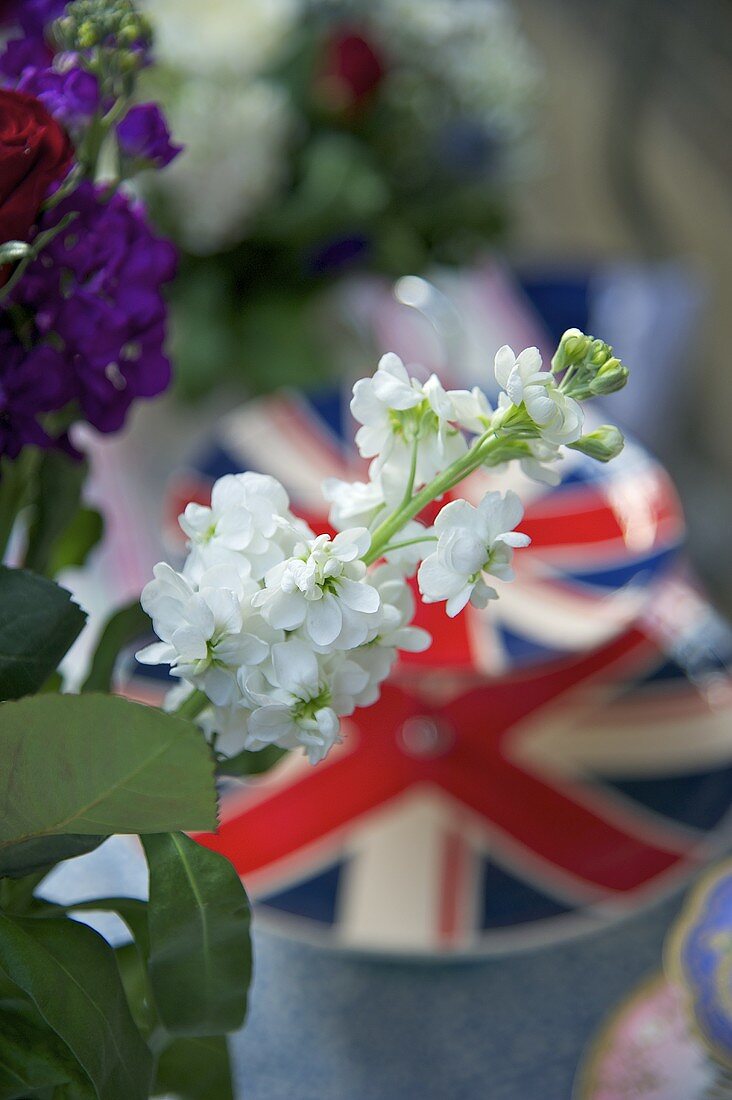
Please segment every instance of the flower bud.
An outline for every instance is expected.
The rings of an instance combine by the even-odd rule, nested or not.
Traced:
[[[599,339],[593,340],[589,350],[589,362],[592,366],[601,367],[612,357],[612,348],[603,341]]]
[[[594,431],[583,436],[574,443],[568,444],[571,448],[581,452],[600,462],[608,462],[617,457],[623,449],[624,443],[624,438],[622,433],[616,426],[604,425]]]
[[[622,389],[628,380],[629,372],[619,359],[612,357],[603,364],[594,378],[589,382],[589,390],[592,395],[607,395]]]
[[[572,364],[581,362],[585,357],[590,346],[592,339],[576,328],[570,328],[564,332],[556,352],[552,359],[552,373],[560,373]]]

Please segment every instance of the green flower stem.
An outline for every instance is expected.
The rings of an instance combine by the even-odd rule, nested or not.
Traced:
[[[30,263],[36,258],[46,245],[66,229],[71,222],[78,216],[78,212],[68,212],[57,225],[37,236],[33,243],[31,251],[20,261],[12,275],[5,285],[0,290],[0,301],[4,300],[11,293],[22,277]]]
[[[505,445],[505,441],[496,437],[494,430],[490,429],[473,444],[468,452],[435,478],[408,501],[399,507],[377,527],[373,533],[370,549],[363,559],[366,564],[370,565],[381,557],[394,536],[413,518],[429,504],[461,481],[481,465],[492,453]]]
[[[191,720],[195,719],[204,710],[211,705],[208,697],[202,690],[195,689],[176,709],[173,713],[177,716]]]
[[[390,544],[381,551],[382,555],[400,549],[405,548],[410,546],[427,542],[434,542],[438,541],[436,536],[425,536],[421,538],[416,538]]]

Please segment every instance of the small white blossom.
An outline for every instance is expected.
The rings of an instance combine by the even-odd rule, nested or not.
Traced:
[[[202,576],[200,586],[195,586],[165,563],[159,563],[154,570],[154,580],[145,585],[140,603],[153,622],[153,628],[161,641],[148,646],[136,654],[142,664],[169,664],[173,675],[180,676],[204,690],[215,703],[224,704],[233,696],[236,671],[243,666],[252,667],[264,660],[269,652],[269,643],[251,632],[252,624],[245,621],[250,598],[258,586],[227,566],[214,567]]]
[[[376,371],[372,377],[359,379],[353,387],[353,395],[350,406],[354,418],[362,425],[356,432],[355,441],[361,455],[368,458],[380,455],[386,460],[396,440],[398,432],[402,431],[402,421],[391,414],[413,409],[422,403],[423,396],[419,388],[412,383],[401,359],[393,353],[388,353],[381,357]]]
[[[213,564],[236,564],[258,581],[273,566],[290,556],[297,542],[305,535],[313,534],[290,512],[288,496],[283,486],[273,477],[256,473],[245,473],[221,477],[213,486],[210,507],[190,502],[179,519],[180,526],[188,537],[191,554],[185,571],[187,576],[193,577]]]
[[[380,479],[366,483],[357,481],[349,482],[335,478],[327,478],[322,485],[323,496],[331,505],[329,516],[330,523],[338,531],[351,527],[369,526],[379,508],[386,502]]]
[[[352,713],[355,706],[355,697],[367,683],[367,674],[353,662],[343,657],[320,662],[310,646],[303,639],[291,638],[272,647],[271,660],[263,669],[240,679],[244,697],[248,699],[252,708],[247,727],[246,747],[254,749],[273,743],[285,748],[304,747],[311,763],[319,763],[338,739],[340,726],[339,715]]]
[[[496,422],[498,426],[507,412],[523,403],[527,412],[536,425],[544,442],[559,445],[576,441],[582,433],[583,415],[581,407],[573,398],[566,396],[557,386],[551,372],[542,370],[542,358],[536,347],[525,349],[517,357],[508,345],[503,345],[495,355],[495,377],[506,393],[499,398],[499,414]]]
[[[341,532],[333,540],[326,534],[304,543],[299,553],[268,571],[264,578],[265,588],[255,595],[252,602],[273,627],[288,630],[301,628],[314,645],[348,650],[366,641],[380,607],[379,593],[366,579],[366,567],[361,559],[370,546],[370,536],[366,528],[355,528]]]
[[[459,390],[449,391],[456,422],[464,429],[475,434],[482,434],[490,426],[493,410],[485,394],[479,387],[475,386],[471,391]]]
[[[414,440],[419,439],[416,469],[416,484],[424,484],[466,452],[467,444],[457,424],[458,416],[453,400],[453,392],[457,392],[463,405],[466,391],[445,391],[436,375],[432,374],[424,384],[410,377],[400,358],[391,352],[382,357],[373,378],[361,379],[354,386],[351,410],[354,417],[361,425],[356,434],[356,443],[362,456],[375,458],[370,471],[373,482],[381,478],[386,499],[404,489],[411,463]]]
[[[514,548],[528,545],[530,538],[514,529],[523,516],[523,508],[516,494],[510,491],[503,497],[497,492],[486,493],[477,508],[464,500],[453,501],[442,509],[434,523],[438,539],[437,549],[423,561],[418,573],[419,588],[425,603],[447,600],[446,613],[453,618],[470,602],[478,608],[486,607],[487,600],[497,598],[496,591],[485,583],[482,574],[488,573],[505,580],[513,579],[513,572],[510,564]]]

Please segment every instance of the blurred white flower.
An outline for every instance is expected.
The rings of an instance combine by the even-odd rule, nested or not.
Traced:
[[[193,73],[205,73],[218,78],[230,74],[241,78],[260,71],[271,62],[281,48],[287,34],[292,30],[301,11],[301,0],[216,0],[208,4],[201,4],[199,0],[141,0],[141,5],[154,24],[156,54],[161,62],[180,67]]]
[[[384,492],[381,483],[376,479],[367,483],[355,481],[350,482],[336,478],[327,478],[322,485],[322,492],[326,501],[330,503],[329,521],[334,528],[339,531],[348,527],[361,526],[369,526],[377,511],[385,502]]]
[[[287,151],[295,120],[287,94],[282,87],[260,79],[243,85],[191,75],[174,88],[164,101],[170,128],[185,149],[166,170],[149,182],[165,203],[167,214],[174,219],[178,241],[191,252],[204,255],[220,251],[243,239],[251,222],[265,203],[273,201],[287,176]]]
[[[497,598],[496,591],[485,583],[482,574],[488,573],[504,580],[512,580],[513,572],[510,564],[514,548],[529,545],[529,536],[513,530],[523,517],[523,508],[517,495],[509,490],[503,498],[498,492],[488,492],[476,508],[463,499],[451,502],[440,511],[435,523],[438,540],[437,549],[423,561],[418,572],[418,584],[424,601],[430,603],[446,600],[447,615],[454,618],[470,601],[475,607],[484,608],[488,600]]]

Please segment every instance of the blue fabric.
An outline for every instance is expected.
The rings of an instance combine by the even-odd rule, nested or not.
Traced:
[[[256,928],[254,982],[248,1026],[230,1041],[238,1082],[238,1097],[254,1100],[570,1100],[574,1075],[583,1051],[604,1018],[637,982],[660,967],[663,936],[679,904],[676,898],[640,916],[565,944],[483,962],[452,964],[417,964],[375,961],[304,946]]]

